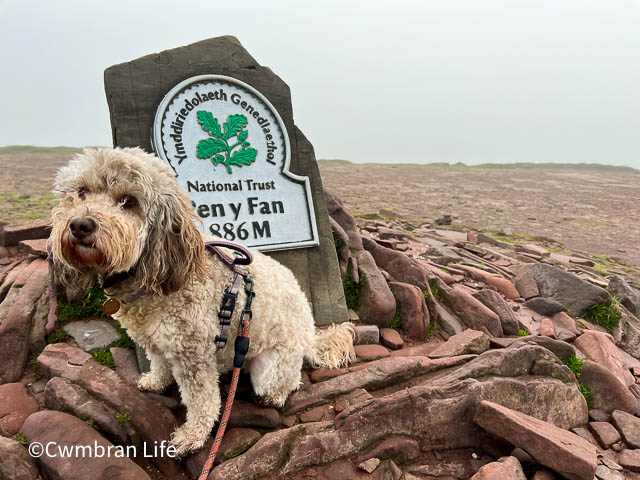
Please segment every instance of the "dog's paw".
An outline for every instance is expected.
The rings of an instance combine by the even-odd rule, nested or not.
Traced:
[[[162,392],[166,387],[159,379],[150,372],[146,372],[139,379],[137,383],[138,388],[143,391],[158,392]]]
[[[201,449],[209,436],[209,432],[203,432],[202,429],[193,428],[185,424],[174,431],[171,436],[170,445],[175,446],[177,457],[182,457],[189,453]]]

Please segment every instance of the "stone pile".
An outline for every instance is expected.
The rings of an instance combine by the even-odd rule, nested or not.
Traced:
[[[640,422],[638,404],[640,376],[640,295],[632,281],[616,274],[606,279],[583,257],[557,253],[535,242],[513,244],[484,233],[449,229],[453,219],[443,216],[437,229],[386,218],[353,218],[333,195],[326,195],[350,317],[357,329],[356,363],[339,369],[305,369],[302,385],[279,410],[256,403],[247,377],[243,375],[225,438],[210,479],[405,479],[545,479],[560,478],[592,480],[640,479]],[[134,353],[126,348],[110,347],[116,365],[100,365],[94,352],[116,338],[105,319],[96,319],[106,339],[85,338],[84,322],[64,324],[69,336],[63,343],[47,344],[60,329],[56,316],[56,288],[50,277],[42,246],[23,244],[20,252],[0,252],[6,260],[0,266],[0,479],[197,478],[213,439],[200,452],[179,461],[160,455],[142,456],[142,445],[160,445],[186,414],[175,385],[164,395],[141,392],[134,386],[139,373]],[[66,445],[94,442],[106,448],[138,446],[137,455],[123,458],[32,458],[23,444],[51,441]],[[220,379],[224,392],[229,379]]]

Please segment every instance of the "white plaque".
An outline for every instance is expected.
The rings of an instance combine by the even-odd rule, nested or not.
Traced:
[[[176,173],[179,184],[190,194],[196,215],[202,220],[204,232],[260,250],[267,251],[305,247],[318,245],[317,228],[308,178],[289,173],[290,153],[289,137],[279,114],[267,99],[254,88],[234,78],[217,75],[200,75],[185,80],[170,90],[158,107],[154,122],[152,143],[157,155],[170,164]]]

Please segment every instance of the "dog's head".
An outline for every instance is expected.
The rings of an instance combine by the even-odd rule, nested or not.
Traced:
[[[53,229],[49,241],[54,260],[62,268],[62,281],[68,285],[83,288],[90,286],[100,274],[105,276],[133,270],[133,288],[156,294],[167,294],[178,290],[187,282],[205,275],[204,248],[202,239],[194,224],[195,217],[189,197],[178,185],[173,172],[164,162],[138,148],[85,150],[59,171],[56,178],[54,191],[60,198],[60,203],[52,211]]]

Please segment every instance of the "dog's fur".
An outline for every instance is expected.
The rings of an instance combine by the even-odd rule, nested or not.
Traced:
[[[186,422],[173,433],[171,441],[180,455],[202,447],[219,415],[221,403],[218,381],[219,374],[232,369],[233,349],[239,316],[246,299],[242,287],[226,348],[216,352],[214,340],[219,331],[217,315],[224,289],[231,280],[232,273],[217,257],[205,251],[202,237],[194,224],[196,220],[190,198],[178,185],[173,172],[164,162],[140,149],[112,149],[86,150],[58,172],[54,191],[60,196],[60,203],[52,212],[53,221],[50,248],[63,284],[84,289],[110,275],[135,269],[130,278],[106,290],[107,294],[118,299],[122,305],[115,316],[138,344],[144,347],[151,364],[151,371],[139,378],[138,387],[144,390],[161,392],[176,378],[187,412]],[[336,367],[354,359],[352,325],[344,324],[316,332],[310,306],[291,271],[272,259],[254,251],[254,261],[249,269],[255,282],[251,344],[247,358],[254,393],[275,406],[282,406],[289,393],[299,388],[304,357],[316,366]],[[88,217],[97,224],[97,231],[88,246],[77,243],[69,228],[70,222],[77,217]],[[134,299],[136,292],[145,292],[140,298]]]

